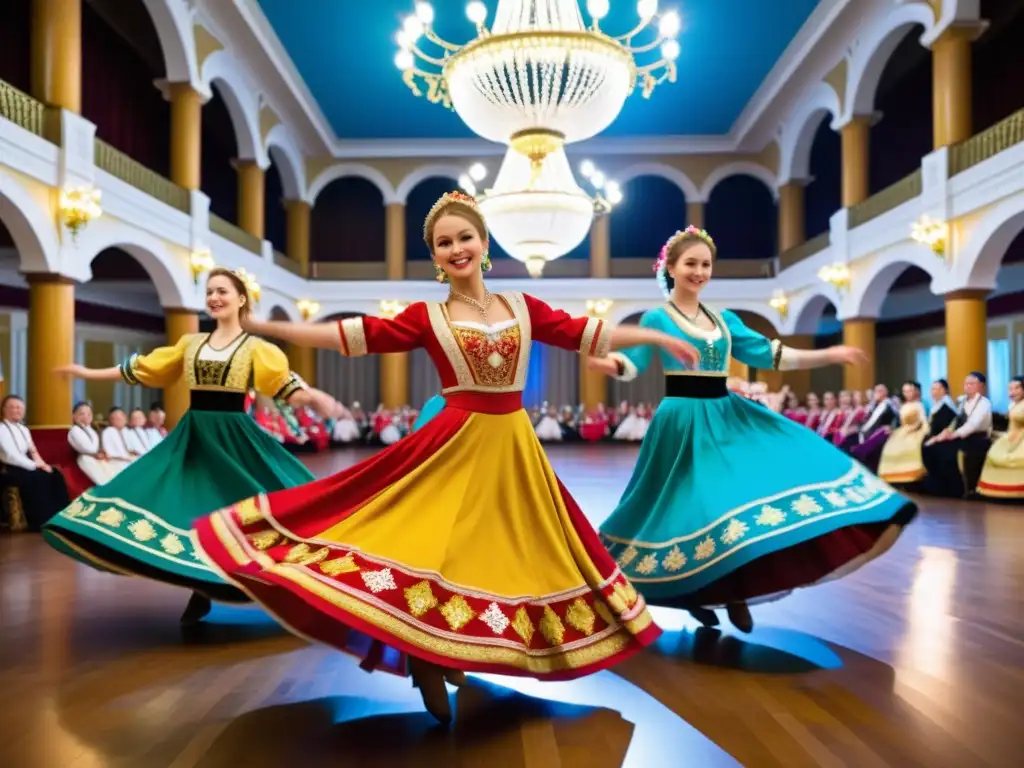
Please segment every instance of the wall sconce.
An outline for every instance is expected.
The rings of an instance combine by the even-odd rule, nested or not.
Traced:
[[[216,265],[211,253],[208,249],[192,251],[189,258],[189,265],[193,278],[194,284],[198,285],[200,276],[205,273],[214,269]]]
[[[64,225],[70,232],[73,240],[77,239],[78,233],[93,220],[99,218],[102,214],[102,208],[100,204],[102,192],[91,186],[86,187],[70,188],[61,191],[59,205],[59,210]]]
[[[944,257],[949,235],[949,227],[947,223],[938,221],[924,215],[912,225],[912,238],[917,242],[926,245],[939,257]]]
[[[788,299],[785,293],[781,290],[775,290],[768,304],[777,311],[782,319],[786,319],[788,315]]]
[[[598,318],[602,317],[607,314],[613,305],[613,301],[608,299],[602,299],[598,300],[586,300],[586,312],[588,316]]]
[[[258,304],[261,298],[262,290],[260,285],[254,276],[242,268],[233,271],[245,284],[250,297],[254,304]]]
[[[382,300],[380,303],[380,316],[388,319],[392,319],[405,310],[408,305],[406,302],[395,300]]]
[[[319,313],[321,306],[316,300],[301,299],[296,302],[296,306],[304,322],[308,322],[313,317]]]
[[[818,273],[818,277],[825,282],[829,283],[835,287],[838,293],[842,293],[850,284],[850,271],[846,264],[842,263],[837,263],[821,268]]]

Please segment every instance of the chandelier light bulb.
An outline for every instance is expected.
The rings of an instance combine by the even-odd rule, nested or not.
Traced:
[[[615,182],[607,182],[605,189],[605,194],[606,198],[611,205],[617,205],[622,201],[623,195],[620,186]]]
[[[435,17],[434,10],[430,3],[426,2],[417,2],[415,6],[416,17],[423,25],[428,26],[432,24]]]
[[[466,9],[467,18],[473,23],[477,25],[483,24],[486,19],[487,13],[487,9],[483,2],[479,0],[475,0],[467,4]]]
[[[637,4],[637,13],[642,21],[647,21],[653,17],[657,12],[658,6],[658,0],[640,0]]]
[[[469,170],[469,176],[474,181],[482,181],[487,175],[487,168],[481,163],[477,162],[472,165]]]
[[[664,38],[673,38],[681,31],[681,20],[678,14],[674,11],[670,11],[662,16],[659,22],[659,35]]]
[[[590,177],[591,182],[595,188],[599,189],[603,187],[605,183],[605,178],[604,174],[599,171],[595,171]]]
[[[419,39],[422,35],[424,31],[424,24],[417,16],[407,16],[404,21],[402,29],[405,33],[408,40],[412,43]]]
[[[667,40],[661,47],[661,56],[667,60],[672,61],[677,59],[680,54],[681,50],[679,42],[676,40]]]
[[[412,68],[415,62],[413,54],[408,50],[403,48],[395,56],[394,61],[395,65],[399,70],[404,71]]]
[[[592,161],[588,160],[584,160],[580,166],[580,172],[583,177],[588,179],[594,174],[596,170],[594,165]]]
[[[588,0],[587,5],[588,14],[595,20],[601,20],[608,14],[610,5],[609,0]]]

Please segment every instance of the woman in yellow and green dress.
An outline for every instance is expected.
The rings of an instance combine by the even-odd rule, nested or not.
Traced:
[[[864,361],[863,351],[843,346],[820,350],[795,350],[748,329],[734,312],[713,310],[699,299],[711,276],[717,248],[706,231],[691,226],[669,239],[654,266],[667,302],[643,314],[640,327],[663,331],[697,346],[702,351],[698,370],[687,370],[661,355],[667,391],[646,433],[634,473],[616,509],[600,528],[600,535],[619,565],[650,604],[685,608],[706,625],[718,623],[712,607],[724,606],[734,627],[749,632],[753,625],[747,602],[781,596],[789,591],[848,573],[887,549],[916,512],[916,506],[840,450],[797,423],[726,389],[730,357],[755,368],[785,370]],[[640,346],[588,361],[591,368],[630,381],[651,363],[657,351],[650,346]]]
[[[423,233],[440,280],[451,285],[447,301],[413,303],[395,318],[353,317],[336,324],[252,323],[253,330],[299,344],[335,349],[348,357],[426,348],[441,376],[445,405],[426,425],[372,457],[337,474],[299,488],[251,497],[196,523],[197,539],[207,557],[293,631],[361,657],[364,667],[413,676],[428,710],[442,723],[452,719],[445,680],[459,684],[467,671],[563,679],[586,675],[621,661],[653,641],[659,633],[645,606],[603,548],[594,531],[549,464],[521,403],[532,343],[541,342],[588,355],[604,355],[608,348],[648,342],[666,348],[669,357],[696,360],[692,344],[654,330],[609,327],[597,318],[574,318],[524,293],[489,294],[481,274],[488,266],[486,225],[472,198],[453,192],[442,197],[429,212]]]
[[[142,576],[193,590],[193,595],[182,617],[183,625],[198,622],[211,610],[211,599],[232,602],[247,601],[247,597],[208,566],[196,552],[189,532],[193,520],[225,505],[258,492],[283,489],[311,481],[311,473],[255,424],[243,410],[249,386],[264,394],[311,407],[329,416],[339,407],[332,397],[309,387],[291,371],[285,354],[276,346],[244,331],[239,321],[249,314],[251,304],[246,280],[228,269],[216,268],[208,274],[205,306],[218,325],[212,333],[187,334],[171,347],[161,347],[146,355],[132,355],[116,368],[90,369],[75,364],[59,371],[63,374],[90,380],[122,380],[135,386],[166,387],[185,377],[191,392],[191,407],[174,430],[154,448],[120,472],[114,479],[85,493],[43,527],[44,538],[58,550],[96,568],[113,573]]]

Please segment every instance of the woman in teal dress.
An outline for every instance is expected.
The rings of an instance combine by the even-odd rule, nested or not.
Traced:
[[[634,472],[618,505],[599,532],[624,573],[652,605],[686,608],[705,625],[718,624],[712,607],[725,606],[731,623],[744,632],[753,629],[747,602],[778,598],[790,591],[849,573],[888,549],[916,512],[916,506],[844,453],[809,430],[759,404],[726,391],[729,357],[758,369],[790,370],[865,361],[861,350],[839,346],[821,350],[794,350],[748,329],[734,312],[712,310],[698,299],[711,276],[716,250],[705,231],[691,227],[668,240],[655,267],[668,302],[643,314],[640,326],[669,333],[695,344],[703,352],[698,370],[689,370],[660,354],[667,391],[647,431]],[[592,360],[591,367],[628,382],[651,364],[654,349],[644,345]]]
[[[86,492],[44,526],[43,536],[54,548],[100,570],[126,575],[139,575],[193,590],[193,595],[180,621],[194,625],[210,611],[212,599],[230,602],[247,602],[243,593],[216,574],[196,552],[190,533],[191,521],[251,495],[300,485],[315,479],[304,466],[257,426],[244,410],[246,394],[250,386],[264,394],[311,407],[325,415],[332,415],[339,406],[331,396],[309,387],[289,369],[287,358],[278,347],[243,331],[239,319],[250,311],[248,284],[236,273],[218,267],[209,273],[206,292],[207,311],[218,323],[213,333],[186,334],[172,347],[161,347],[146,355],[132,355],[116,368],[90,369],[74,364],[58,372],[83,379],[112,381],[123,378],[128,384],[159,388],[170,386],[185,376],[191,391],[191,407],[174,430],[150,451],[130,464],[110,482]]]

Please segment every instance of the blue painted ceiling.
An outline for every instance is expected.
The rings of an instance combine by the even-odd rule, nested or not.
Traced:
[[[454,112],[412,95],[393,62],[397,47],[394,38],[403,17],[413,12],[413,0],[376,0],[364,3],[351,0],[259,0],[261,7],[340,139],[399,138],[458,138],[472,136]],[[648,101],[637,92],[629,99],[621,115],[604,136],[714,135],[727,133],[785,48],[820,0],[660,0],[660,10],[678,10],[683,21],[677,83],[660,85]],[[435,1],[436,29],[447,40],[461,44],[474,36],[460,0]],[[611,34],[624,33],[637,21],[635,1],[613,0],[611,11],[601,26]],[[490,23],[497,0],[487,0]]]

